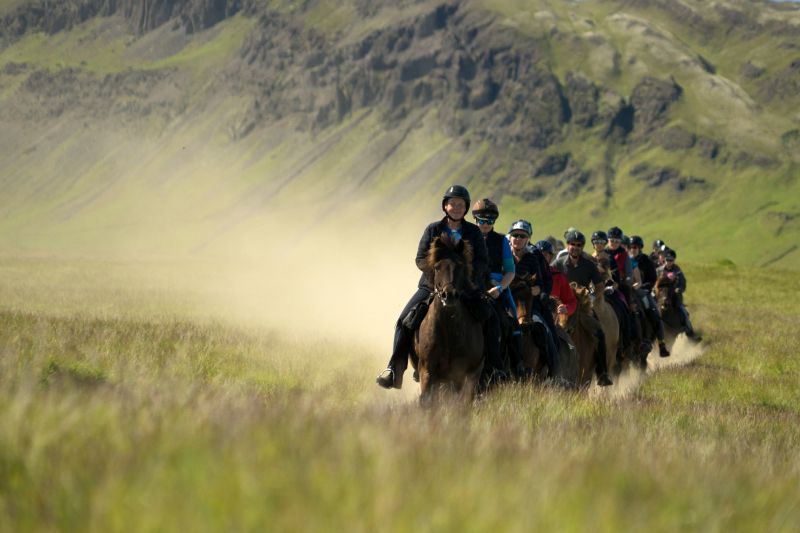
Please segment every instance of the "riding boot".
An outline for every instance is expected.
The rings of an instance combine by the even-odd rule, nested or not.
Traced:
[[[595,363],[595,370],[597,377],[597,382],[599,386],[608,386],[613,384],[609,376],[607,364],[607,352],[605,336],[601,328],[598,328],[595,333],[597,340],[597,347],[594,353]]]

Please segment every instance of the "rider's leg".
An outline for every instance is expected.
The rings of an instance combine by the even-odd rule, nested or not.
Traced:
[[[658,307],[657,303],[652,295],[649,291],[643,291],[643,296],[646,300],[647,304],[647,315],[655,331],[656,337],[658,341],[659,351],[660,357],[666,357],[670,356],[670,353],[666,346],[665,341],[664,327]]]
[[[403,325],[403,321],[409,312],[419,303],[426,300],[430,296],[430,292],[425,289],[418,289],[408,302],[401,313],[395,325],[395,330],[392,353],[387,367],[378,377],[376,381],[379,385],[385,388],[401,388],[402,384],[403,374],[408,364],[408,358],[412,332]]]
[[[606,339],[603,331],[601,327],[598,327],[595,332],[595,335],[597,339],[597,346],[594,354],[595,362],[595,370],[597,377],[598,386],[606,386],[614,384],[609,377],[607,361],[607,354]]]

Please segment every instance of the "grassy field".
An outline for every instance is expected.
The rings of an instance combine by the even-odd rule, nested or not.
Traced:
[[[705,337],[702,355],[680,347],[667,365],[652,367],[644,380],[629,377],[608,390],[576,394],[511,385],[466,410],[453,407],[422,411],[414,400],[417,386],[410,381],[400,393],[380,390],[372,381],[385,356],[361,338],[335,339],[315,331],[313,323],[302,336],[268,323],[246,323],[209,310],[204,295],[156,275],[150,285],[113,263],[2,258],[0,270],[0,531],[193,531],[334,530],[461,531],[600,530],[794,531],[800,520],[800,398],[795,333],[800,313],[795,297],[800,288],[796,273],[686,264],[689,281],[688,305]]]

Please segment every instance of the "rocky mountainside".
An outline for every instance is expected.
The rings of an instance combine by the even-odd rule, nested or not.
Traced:
[[[32,133],[52,130],[54,124],[81,124],[84,131],[121,131],[157,141],[178,131],[197,140],[211,138],[234,161],[257,149],[272,153],[270,163],[250,160],[242,173],[259,172],[259,182],[243,196],[291,194],[320,186],[322,173],[335,176],[324,190],[385,194],[415,202],[419,191],[438,191],[445,182],[460,181],[500,199],[517,213],[552,209],[552,227],[574,220],[586,225],[605,225],[611,211],[623,222],[658,228],[655,218],[641,223],[644,214],[677,216],[675,234],[703,255],[695,226],[715,224],[711,233],[730,243],[743,216],[752,227],[752,235],[780,240],[772,261],[800,261],[790,237],[800,231],[797,175],[800,155],[800,11],[789,4],[681,1],[533,2],[526,6],[510,1],[283,2],[260,0],[32,0],[14,2],[0,11],[0,121]],[[746,261],[750,247],[739,253],[727,250],[718,255]],[[192,131],[186,124],[205,124],[212,116],[214,124]],[[45,54],[42,42],[65,47]]]

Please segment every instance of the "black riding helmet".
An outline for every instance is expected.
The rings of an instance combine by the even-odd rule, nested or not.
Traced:
[[[665,244],[664,240],[658,239],[653,242],[653,249],[656,250],[660,250]]]
[[[591,240],[593,244],[601,243],[605,243],[608,241],[608,237],[606,233],[602,230],[598,230],[598,231],[593,232],[591,239]]]
[[[565,234],[565,239],[568,244],[574,242],[579,242],[584,245],[586,241],[584,234],[579,231],[575,229],[572,229]]]
[[[448,189],[443,196],[442,201],[442,210],[446,213],[445,209],[445,205],[448,200],[452,198],[462,198],[465,202],[465,207],[469,210],[470,202],[470,196],[468,191],[465,186],[459,185],[452,185]],[[446,216],[450,219],[449,215]]]
[[[477,218],[492,219],[496,220],[499,216],[499,210],[497,205],[491,200],[487,198],[485,198],[475,202],[475,203],[472,207],[472,215]]]
[[[613,226],[615,227],[612,227],[608,230],[607,235],[609,239],[620,239],[620,241],[623,237],[623,232],[619,227]]]
[[[677,256],[676,252],[672,249],[668,247],[664,247],[663,249],[663,253],[665,260],[669,260],[670,259],[674,260],[678,257]]]
[[[637,235],[635,235],[630,237],[630,245],[633,246],[638,246],[639,248],[643,248],[644,246],[644,242],[642,237]]]

